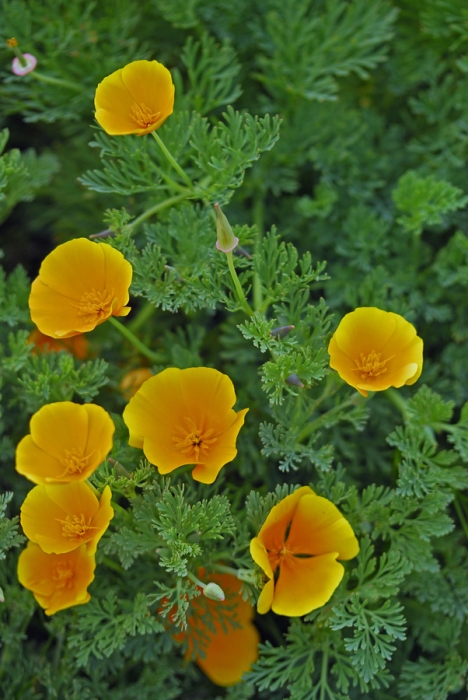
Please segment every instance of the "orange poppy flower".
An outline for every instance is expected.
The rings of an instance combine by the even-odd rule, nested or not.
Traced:
[[[16,470],[34,483],[46,485],[67,483],[86,480],[104,460],[112,448],[115,426],[109,414],[102,408],[94,404],[81,405],[65,401],[45,405],[32,416],[30,423],[30,433],[21,440],[16,449]]]
[[[33,344],[34,348],[33,353],[40,352],[40,353],[53,351],[57,352],[63,350],[67,351],[78,359],[83,360],[87,358],[89,350],[89,343],[84,334],[79,334],[70,338],[58,339],[53,338],[42,333],[36,327],[30,334],[28,338],[28,343]]]
[[[183,465],[196,464],[191,476],[196,480],[207,484],[213,483],[222,467],[237,455],[236,439],[248,408],[236,413],[232,408],[236,400],[233,384],[227,375],[211,368],[197,368],[183,369],[169,368],[146,381],[130,401],[122,414],[130,432],[129,445],[143,449],[148,460],[157,466],[159,473],[166,474]]]
[[[197,654],[194,659],[198,665],[213,683],[226,687],[240,682],[243,674],[249,671],[252,665],[258,658],[259,633],[253,624],[254,608],[240,596],[241,583],[233,574],[210,574],[210,581],[219,585],[227,596],[223,602],[212,601],[200,595],[191,602],[192,614],[187,618],[188,632],[177,635],[176,640],[183,641],[186,637],[188,645],[186,659],[193,658],[195,641],[199,647],[202,641],[203,657]],[[206,622],[207,614],[213,622],[209,627]],[[228,616],[235,622],[232,627],[227,620]],[[223,613],[218,606],[223,606],[227,609]],[[197,575],[203,579],[203,569]]]
[[[108,135],[146,134],[160,127],[173,110],[175,90],[169,70],[158,61],[138,60],[130,63],[106,77],[98,85],[95,95],[95,118]]]
[[[148,367],[143,367],[131,370],[125,374],[120,383],[119,387],[121,392],[126,400],[130,400],[146,380],[155,375]]]
[[[260,595],[257,606],[258,613],[263,614],[272,609],[275,613],[292,617],[304,615],[327,603],[343,577],[344,568],[336,559],[347,560],[357,556],[359,545],[350,525],[335,506],[327,499],[317,496],[308,486],[300,488],[273,507],[259,533],[251,542],[250,550],[253,560],[262,568],[268,579]]]
[[[361,307],[348,314],[342,319],[329,344],[330,366],[337,371],[342,379],[357,390],[364,396],[368,396],[368,391],[379,391],[394,387],[414,384],[422,373],[423,357],[423,340],[417,336],[415,327],[398,314],[384,311],[374,307]]]
[[[87,553],[85,545],[65,554],[47,554],[36,544],[29,542],[27,548],[20,554],[18,564],[18,580],[27,589],[33,592],[35,599],[48,615],[52,615],[61,610],[88,602],[90,598],[87,588],[94,579],[95,558]]]
[[[121,253],[105,243],[96,243],[84,238],[78,238],[58,246],[43,261],[38,276],[32,284],[29,302],[31,317],[41,332],[54,338],[67,338],[92,330],[111,316],[126,316],[131,308],[124,305],[129,301],[128,291],[132,277],[132,269]]]
[[[106,486],[99,501],[88,484],[81,482],[50,486],[38,485],[29,492],[22,506],[20,519],[23,530],[28,539],[38,544],[44,552],[60,554],[72,551],[83,544],[87,544],[87,552],[91,555],[95,553],[98,542],[106,530],[114,514],[113,509],[110,504],[112,494],[109,486]]]

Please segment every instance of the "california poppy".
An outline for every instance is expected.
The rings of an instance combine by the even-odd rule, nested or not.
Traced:
[[[248,409],[244,409],[236,413],[232,408],[236,400],[233,384],[228,376],[214,369],[201,367],[181,370],[176,368],[170,368],[145,381],[124,410],[123,417],[130,431],[129,445],[143,449],[148,460],[156,465],[161,474],[166,474],[183,465],[196,464],[191,476],[196,480],[205,483],[213,483],[222,467],[237,455],[236,440]]]
[[[253,559],[265,573],[267,579],[257,603],[257,611],[262,615],[272,609],[275,613],[291,617],[304,615],[327,603],[343,577],[344,569],[337,559],[346,560],[355,557],[359,551],[359,545],[350,525],[332,502],[316,495],[311,488],[305,486],[300,488],[272,508],[258,535],[251,541],[250,550]]]
[[[88,554],[94,554],[99,540],[105,532],[114,513],[110,503],[112,495],[110,488],[106,486],[99,501],[88,484],[81,482],[50,486],[38,485],[31,490],[22,505],[20,519],[23,530],[28,539],[38,544],[44,552],[59,554],[69,552],[86,543]]]
[[[41,332],[54,338],[67,338],[92,330],[111,316],[126,316],[130,311],[130,307],[125,306],[130,298],[128,292],[132,277],[132,269],[121,253],[105,243],[96,243],[84,238],[78,238],[58,246],[43,260],[38,276],[32,284],[29,302],[31,317]]]
[[[243,599],[240,592],[242,584],[233,574],[215,573],[209,576],[210,581],[219,585],[225,594],[225,601],[212,601],[201,595],[191,601],[191,612],[187,620],[188,628],[185,633],[177,635],[177,641],[187,640],[187,651],[186,658],[193,658],[205,674],[218,686],[230,686],[240,682],[243,674],[249,671],[258,656],[259,633],[253,623],[254,609],[252,605]],[[204,570],[199,570],[198,576],[204,579]],[[211,622],[207,625],[207,615]]]
[[[85,544],[66,554],[59,554],[45,553],[37,544],[29,542],[27,548],[20,554],[18,564],[18,580],[27,589],[32,591],[36,600],[49,616],[61,610],[88,602],[90,598],[87,588],[94,579],[95,558],[87,553]]]
[[[346,315],[342,319],[329,344],[330,366],[337,371],[342,379],[360,392],[363,396],[367,396],[368,391],[379,391],[394,387],[414,384],[422,373],[423,359],[423,340],[417,336],[415,327],[398,314],[384,311],[374,307],[361,307]]]
[[[36,484],[60,484],[86,480],[104,460],[112,448],[115,426],[109,414],[101,407],[94,404],[81,405],[65,401],[48,404],[40,408],[32,417],[30,423],[30,433],[21,440],[16,449],[16,470]]]
[[[130,63],[106,77],[98,84],[95,95],[95,116],[97,121],[106,132],[111,135],[123,135],[132,134],[143,135],[155,130],[160,127],[173,110],[175,88],[169,70],[158,61],[138,60]]]

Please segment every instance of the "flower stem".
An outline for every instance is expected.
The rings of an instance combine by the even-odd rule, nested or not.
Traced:
[[[190,193],[187,190],[187,194],[181,193],[183,194],[176,195],[161,202],[160,202],[147,210],[129,224],[129,228],[133,230],[149,218],[160,211],[164,210],[166,208],[170,207],[187,198]]]
[[[305,425],[298,437],[298,442],[302,442],[305,438],[310,436],[314,432],[323,427],[327,427],[327,422],[343,409],[349,406],[356,406],[356,399],[360,403],[365,403],[368,399],[363,398],[361,402],[354,394],[349,399],[330,409],[311,422]]]
[[[192,192],[194,191],[194,186],[190,179],[185,172],[177,162],[165,145],[161,138],[156,132],[157,131],[152,131],[151,134],[158,144],[163,152],[165,156],[171,165],[181,177]]]
[[[159,354],[151,350],[130,331],[128,327],[119,322],[115,317],[111,316],[108,320],[139,352],[154,363],[158,363],[162,362],[164,358]]]
[[[154,306],[150,302],[146,302],[143,307],[139,310],[134,318],[126,325],[127,329],[134,333],[138,332],[143,325],[149,320],[156,310]]]
[[[255,197],[253,217],[257,230],[255,241],[255,253],[260,256],[260,249],[263,236],[264,224],[264,200],[260,193]],[[253,306],[256,312],[262,310],[263,300],[263,294],[261,282],[258,272],[254,272],[253,281]]]
[[[320,682],[320,700],[325,700],[326,694],[327,689],[328,691],[328,684],[327,680],[328,676],[328,651],[323,651],[322,662]]]
[[[455,492],[454,504],[456,511],[463,529],[465,535],[468,540],[468,523],[466,519],[465,514],[461,505],[458,498],[458,494]]]
[[[226,253],[227,260],[230,273],[235,286],[239,302],[241,303],[242,307],[246,314],[250,316],[254,313],[247,301],[245,296],[240,282],[234,267],[233,261],[233,257],[232,252],[228,252],[230,253]]]
[[[217,564],[213,568],[218,572],[231,574],[240,580],[245,581],[252,584],[255,582],[255,573],[253,569],[237,569],[225,565]]]
[[[42,82],[67,88],[80,93],[84,91],[82,86],[76,83],[58,78],[53,78],[55,77],[45,75],[34,70],[31,74],[32,77]]]
[[[407,402],[401,394],[400,392],[393,388],[388,388],[384,394],[400,411],[405,421],[408,419],[408,411]]]

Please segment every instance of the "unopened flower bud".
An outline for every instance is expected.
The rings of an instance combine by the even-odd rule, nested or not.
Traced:
[[[6,41],[7,47],[12,49],[16,56],[12,62],[12,71],[15,75],[22,76],[27,74],[34,70],[37,64],[37,60],[36,57],[28,53],[23,54],[20,50],[16,38],[12,37]]]
[[[220,586],[213,582],[208,582],[203,589],[203,595],[209,599],[214,601],[221,602],[225,600],[225,595],[223,591]]]
[[[0,603],[6,602],[5,601],[4,594],[2,589],[0,586]]]
[[[293,373],[286,378],[286,383],[302,388],[305,386],[304,385],[300,379],[297,374]]]
[[[295,327],[294,325],[289,325],[287,326],[279,327],[271,330],[270,333],[272,337],[277,337],[281,339],[287,336]]]
[[[215,206],[217,218],[217,239],[216,246],[219,251],[226,253],[232,252],[239,243],[239,239],[234,234],[228,220],[217,203],[213,206]]]

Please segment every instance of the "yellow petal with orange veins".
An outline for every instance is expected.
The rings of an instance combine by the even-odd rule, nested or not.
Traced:
[[[327,499],[314,495],[304,495],[297,504],[286,543],[287,550],[296,555],[321,555],[333,552],[338,552],[338,559],[351,559],[359,553],[359,544],[349,523],[343,516],[335,505]]]
[[[315,494],[310,487],[305,486],[298,489],[292,494],[283,499],[276,505],[272,508],[263,525],[259,533],[258,538],[268,550],[280,551],[284,545],[286,532],[292,520],[298,503],[304,495]]]
[[[289,556],[283,558],[280,568],[280,573],[275,586],[272,609],[275,613],[291,617],[302,616],[324,605],[328,602],[341,581],[344,574],[344,567],[336,560],[338,553],[332,552],[323,555],[307,558],[300,558]]]

